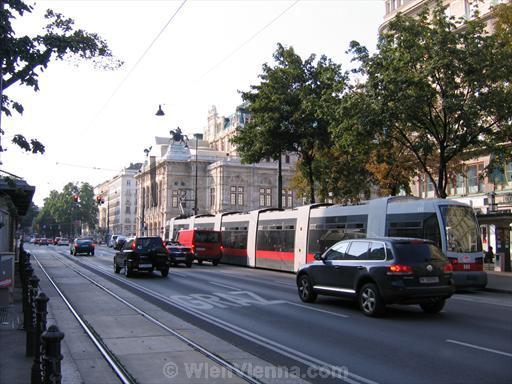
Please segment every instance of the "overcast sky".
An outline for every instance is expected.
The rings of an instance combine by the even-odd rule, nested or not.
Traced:
[[[248,90],[251,84],[256,84],[263,63],[270,62],[278,42],[292,47],[304,58],[312,53],[326,55],[347,69],[351,64],[346,51],[351,40],[356,40],[374,50],[377,38],[377,29],[384,16],[384,2],[380,0],[302,0],[293,6],[296,0],[188,0],[139,63],[135,65],[184,0],[135,1],[120,0],[48,1],[36,2],[34,14],[22,18],[16,25],[17,32],[32,35],[40,31],[44,10],[51,8],[75,19],[76,26],[99,34],[107,40],[115,55],[125,63],[118,71],[102,71],[85,62],[78,65],[54,61],[40,77],[40,91],[35,93],[30,89],[12,85],[6,93],[21,102],[25,109],[24,115],[2,119],[2,126],[7,132],[1,142],[9,148],[2,156],[3,169],[23,177],[36,188],[35,203],[41,205],[51,189],[59,190],[68,182],[88,182],[95,185],[111,177],[131,162],[142,162],[144,157],[143,149],[153,143],[154,136],[168,136],[168,131],[179,126],[186,134],[201,133],[206,125],[208,107],[214,104],[221,115],[230,115],[241,102],[238,90]],[[10,143],[13,133],[22,133],[29,137],[36,137],[46,145],[46,153],[42,155],[27,154]],[[159,104],[163,104],[166,115],[161,117],[154,116]]]

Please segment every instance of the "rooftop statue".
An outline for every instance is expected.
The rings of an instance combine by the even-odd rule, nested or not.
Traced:
[[[184,135],[179,127],[178,127],[174,130],[170,130],[170,134],[174,142],[183,143],[187,148],[187,141],[189,140],[187,136],[188,135]]]

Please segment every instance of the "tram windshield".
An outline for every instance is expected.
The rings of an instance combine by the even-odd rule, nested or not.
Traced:
[[[474,212],[470,207],[449,205],[440,207],[446,231],[446,237],[447,251],[459,253],[480,252],[482,251],[482,246],[480,237],[478,224]]]

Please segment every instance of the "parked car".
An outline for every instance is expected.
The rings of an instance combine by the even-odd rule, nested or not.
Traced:
[[[44,238],[40,238],[38,243],[36,244],[41,245],[46,245],[47,247],[48,243],[48,239]]]
[[[368,316],[378,316],[383,314],[387,304],[419,304],[423,311],[430,313],[438,313],[443,309],[445,302],[456,290],[452,276],[453,266],[433,242],[421,239],[399,238],[369,238],[340,241],[323,253],[315,255],[315,261],[299,268],[296,281],[300,298],[305,302],[314,302],[318,294],[346,296],[356,299],[363,313]]]
[[[113,235],[109,238],[107,246],[113,248],[115,248],[117,239],[118,239],[120,236],[124,238],[124,236],[116,234],[117,235]]]
[[[162,277],[166,277],[169,272],[170,262],[168,252],[161,237],[137,237],[135,238],[127,239],[123,246],[119,246],[113,260],[114,273],[119,273],[123,268],[126,277],[131,277],[133,273],[143,271],[151,273],[156,269],[160,271]]]
[[[77,238],[70,244],[70,254],[75,256],[81,253],[84,253],[89,255],[94,256],[95,247],[92,241],[87,239]]]
[[[175,266],[181,263],[185,264],[189,268],[191,267],[194,259],[194,255],[190,247],[183,246],[177,242],[169,242],[165,245],[169,254],[169,258],[171,263],[171,265]]]
[[[60,246],[69,246],[70,244],[68,239],[66,238],[59,238],[57,245]]]
[[[177,242],[191,249],[195,259],[200,265],[204,261],[211,261],[215,266],[217,266],[222,257],[221,233],[219,231],[192,229],[190,230],[179,230],[177,238]]]
[[[53,245],[58,245],[58,243],[61,237],[55,237],[52,242]]]

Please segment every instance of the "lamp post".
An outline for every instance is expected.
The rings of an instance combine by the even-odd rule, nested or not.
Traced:
[[[198,140],[202,138],[202,134],[194,134],[195,142],[195,178],[194,199],[194,215],[197,215],[198,211],[197,203],[198,201]]]

